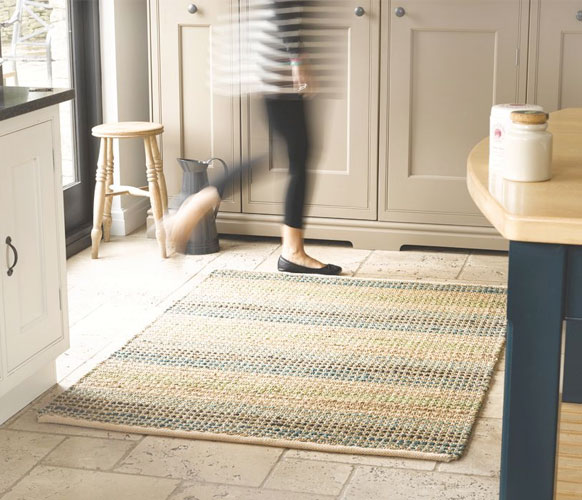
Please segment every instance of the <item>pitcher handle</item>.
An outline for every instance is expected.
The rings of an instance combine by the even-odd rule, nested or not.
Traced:
[[[229,175],[228,167],[225,161],[220,158],[216,157],[207,159],[205,163],[209,165],[210,164],[214,161],[219,161],[222,165],[224,170],[224,174],[225,178]],[[223,182],[223,188],[219,191],[219,195],[221,199],[222,199],[224,192],[224,188],[226,187]],[[216,217],[218,213],[219,207],[216,207],[214,216]]]

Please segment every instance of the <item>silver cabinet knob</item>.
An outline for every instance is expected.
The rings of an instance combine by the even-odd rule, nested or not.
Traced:
[[[582,21],[582,10],[579,10],[576,15],[576,19],[579,21]]]
[[[361,17],[365,14],[365,10],[363,7],[359,6],[354,10],[355,15],[359,17]]]
[[[195,14],[198,10],[197,6],[194,4],[190,4],[188,7],[188,12],[191,14]]]
[[[397,17],[403,17],[406,13],[405,9],[402,7],[397,7],[394,12]]]

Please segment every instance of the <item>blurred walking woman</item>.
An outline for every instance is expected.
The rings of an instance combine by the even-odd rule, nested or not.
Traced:
[[[341,273],[341,267],[331,264],[325,264],[308,255],[304,249],[303,226],[305,199],[307,188],[307,168],[310,155],[310,140],[305,98],[315,92],[315,83],[309,68],[309,57],[303,39],[311,9],[326,2],[324,0],[261,0],[253,3],[244,27],[248,34],[249,48],[246,52],[249,58],[237,68],[243,75],[241,86],[263,96],[270,128],[283,139],[287,147],[289,166],[289,177],[284,206],[284,219],[282,227],[282,252],[278,262],[278,271],[333,275]],[[171,237],[177,248],[187,240],[192,229],[205,212],[220,202],[219,195],[232,176],[251,165],[252,160],[249,165],[233,170],[228,177],[217,182],[210,188],[188,199],[179,210],[170,230]]]

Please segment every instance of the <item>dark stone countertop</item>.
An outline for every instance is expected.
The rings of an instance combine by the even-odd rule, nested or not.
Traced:
[[[0,86],[0,121],[28,113],[73,99],[75,96],[74,90],[66,89],[55,89],[22,87]]]

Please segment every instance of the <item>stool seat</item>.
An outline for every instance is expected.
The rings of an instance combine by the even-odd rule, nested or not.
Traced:
[[[124,138],[141,137],[153,135],[158,135],[163,133],[164,129],[163,125],[157,123],[145,122],[122,122],[120,123],[108,123],[95,126],[92,130],[92,135],[101,138]]]

